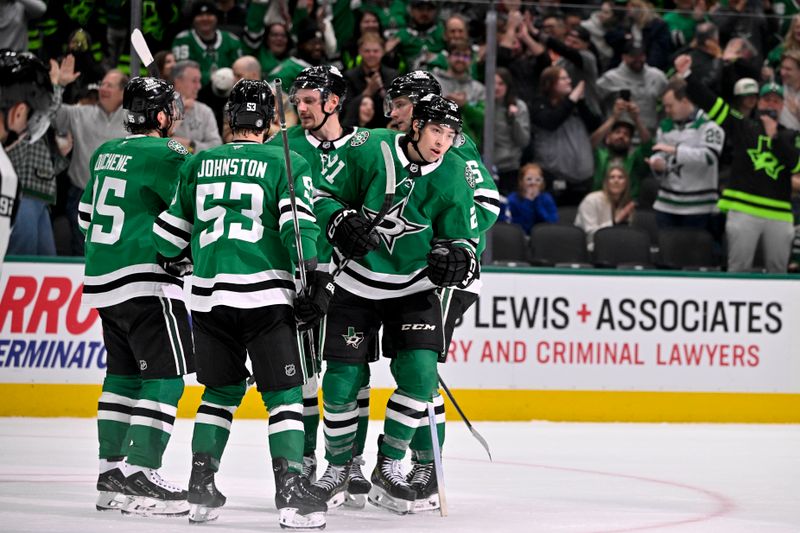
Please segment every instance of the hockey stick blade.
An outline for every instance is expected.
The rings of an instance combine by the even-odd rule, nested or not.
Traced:
[[[131,34],[131,42],[134,49],[142,62],[143,66],[147,68],[154,60],[149,48],[141,31],[136,27]]]
[[[136,53],[141,61],[143,66],[147,69],[149,75],[154,77],[158,75],[152,54],[142,33],[139,28],[135,28],[131,34],[131,44]]]
[[[379,211],[371,221],[367,228],[367,233],[371,232],[380,224],[393,203],[396,185],[396,173],[391,149],[386,141],[381,141],[380,146],[384,162],[386,181],[385,186],[384,201]],[[348,257],[333,271],[333,278],[337,277],[345,268],[352,258]]]
[[[465,415],[456,401],[453,395],[441,377],[440,375],[438,379],[443,389],[460,416],[465,423],[471,433],[482,446],[485,450],[489,457],[490,461],[493,461],[489,446],[487,442],[472,425]]]

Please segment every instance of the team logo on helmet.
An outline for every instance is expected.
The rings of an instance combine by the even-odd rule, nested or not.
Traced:
[[[183,155],[187,155],[189,153],[186,147],[185,147],[179,142],[173,139],[168,142],[168,147],[179,154]]]
[[[370,132],[366,130],[361,130],[356,133],[351,140],[350,145],[353,147],[357,147],[363,145],[368,139],[370,135]]]
[[[296,368],[294,364],[287,364],[289,365],[285,365],[285,375],[290,377],[295,375],[296,373]]]

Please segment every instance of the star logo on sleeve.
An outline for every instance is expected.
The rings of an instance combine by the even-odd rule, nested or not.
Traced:
[[[393,248],[398,239],[404,236],[424,231],[431,226],[414,223],[408,220],[404,215],[404,211],[407,205],[408,199],[407,195],[402,201],[392,206],[378,226],[377,230],[380,237],[390,254],[393,252]],[[377,216],[377,211],[364,207],[363,209],[367,218],[371,221]]]

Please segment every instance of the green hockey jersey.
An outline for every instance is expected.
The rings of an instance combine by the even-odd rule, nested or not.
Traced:
[[[427,255],[434,241],[445,240],[473,249],[478,237],[478,223],[473,198],[474,179],[463,160],[450,152],[434,163],[423,166],[410,162],[399,144],[403,134],[387,130],[361,130],[353,136],[346,154],[347,180],[320,180],[316,193],[315,211],[323,228],[333,213],[345,207],[356,209],[367,219],[372,219],[380,210],[385,198],[386,186],[386,169],[381,147],[382,140],[390,147],[396,182],[393,204],[377,228],[382,245],[361,259],[351,261],[336,280],[337,285],[357,295],[374,300],[394,298],[435,288],[426,275]]]
[[[204,43],[195,30],[184,30],[175,37],[172,44],[172,51],[177,61],[190,59],[199,63],[201,71],[201,82],[203,86],[209,83],[211,75],[219,68],[231,67],[234,61],[242,55],[242,48],[240,40],[236,36],[225,31],[217,30],[215,42],[208,44]]]
[[[179,279],[169,275],[156,263],[156,250],[151,237],[151,227],[158,214],[168,206],[178,181],[178,172],[188,155],[187,150],[175,140],[139,135],[109,141],[100,146],[90,160],[91,175],[79,204],[79,224],[86,237],[85,250],[85,276],[82,302],[93,307],[104,307],[142,296],[164,296],[164,288],[168,286],[183,286]]]
[[[190,303],[191,310],[208,311],[219,304],[238,308],[253,308],[292,303],[295,297],[294,266],[298,262],[289,190],[283,151],[276,147],[253,142],[236,142],[205,150],[187,162],[180,170],[180,183],[169,209],[161,213],[152,228],[156,246],[165,257],[176,257],[190,245],[194,266]],[[304,260],[316,258],[316,242],[319,232],[311,206],[313,185],[309,166],[298,154],[291,154],[291,162],[293,171],[300,232]]]
[[[364,128],[352,128],[345,130],[345,134],[338,139],[331,141],[321,141],[299,125],[288,129],[287,134],[290,149],[298,153],[309,163],[315,187],[319,187],[319,182],[323,180],[330,183],[347,179],[346,160],[346,152],[354,135],[360,131],[364,131]],[[328,271],[330,266],[330,255],[323,252],[327,249],[323,243],[320,250],[319,265],[320,270]],[[282,136],[277,134],[267,142],[268,145],[283,146]],[[323,234],[320,239],[327,239]]]

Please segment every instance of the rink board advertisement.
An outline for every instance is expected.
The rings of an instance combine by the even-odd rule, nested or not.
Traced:
[[[459,325],[440,373],[472,418],[499,420],[653,420],[800,421],[800,283],[788,277],[698,275],[520,270],[484,272],[481,300],[468,311]],[[6,262],[0,282],[0,385],[5,401],[0,414],[92,416],[107,362],[98,312],[81,305],[82,263]],[[372,414],[380,418],[393,383],[385,360],[372,365]],[[191,417],[201,391],[191,377],[179,413]],[[238,416],[264,416],[257,395],[250,393]]]

